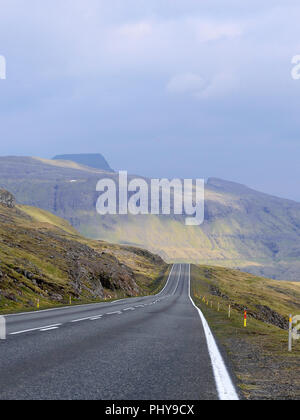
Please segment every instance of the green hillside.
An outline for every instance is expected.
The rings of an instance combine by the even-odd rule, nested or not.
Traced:
[[[167,266],[161,258],[140,249],[119,246],[97,241],[92,241],[81,237],[69,223],[43,210],[26,206],[7,206],[11,194],[0,192],[0,312],[35,309],[39,298],[41,308],[64,304],[68,304],[71,297],[73,303],[82,303],[109,299],[117,297],[135,296],[155,292],[163,283]]]
[[[68,161],[56,161],[37,158],[15,157],[0,157],[0,185],[13,192],[20,203],[41,208],[69,221],[80,233],[94,239],[99,239],[120,244],[129,244],[145,248],[160,255],[169,262],[182,261],[238,268],[259,275],[282,280],[300,280],[300,204],[289,200],[282,199],[258,192],[239,184],[212,178],[206,183],[205,204],[205,223],[199,227],[186,227],[183,218],[178,216],[100,216],[96,212],[96,203],[98,196],[96,185],[99,179],[108,177],[117,181],[118,175]]]

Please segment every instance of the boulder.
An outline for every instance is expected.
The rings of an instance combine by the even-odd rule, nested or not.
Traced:
[[[0,205],[3,205],[9,208],[14,208],[16,203],[15,197],[12,194],[5,190],[4,189],[0,189]]]

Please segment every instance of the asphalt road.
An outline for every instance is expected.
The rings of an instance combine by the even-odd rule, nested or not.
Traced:
[[[189,265],[174,265],[167,285],[162,292],[156,296],[127,299],[111,303],[77,306],[17,315],[6,316],[7,330],[7,339],[0,342],[0,399],[52,399],[149,400],[200,400],[235,399],[234,390],[225,366],[218,366],[218,355],[210,342],[209,333],[192,302],[189,295],[190,283],[190,269]]]

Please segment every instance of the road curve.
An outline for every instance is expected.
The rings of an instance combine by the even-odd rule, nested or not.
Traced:
[[[0,399],[52,399],[127,400],[202,400],[237,399],[233,384],[203,316],[194,305],[190,297],[190,265],[178,264],[173,266],[168,282],[162,292],[155,296],[125,299],[118,302],[76,306],[24,314],[10,315],[6,317],[7,329],[7,340],[0,342]]]

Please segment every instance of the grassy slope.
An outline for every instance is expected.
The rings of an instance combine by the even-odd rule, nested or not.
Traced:
[[[96,191],[96,185],[99,179],[105,177],[117,180],[117,174],[113,174],[65,161],[52,161],[36,158],[0,157],[0,185],[13,193],[19,202],[45,209],[67,220],[85,236],[117,243],[131,243],[156,253],[169,261],[183,261],[237,268],[270,278],[297,281],[300,273],[300,204],[260,193],[238,184],[212,179],[206,184],[205,201],[206,222],[201,227],[186,227],[181,218],[148,216],[137,217],[109,216],[99,217],[95,210],[95,204],[99,195]]]
[[[287,321],[289,313],[300,314],[300,284],[289,282],[275,282],[271,280],[254,276],[238,271],[207,266],[192,266],[192,292],[194,300],[203,312],[218,340],[226,350],[230,358],[242,392],[247,399],[300,399],[300,370],[299,366],[300,346],[300,341],[294,342],[294,348],[292,353],[288,353],[287,348],[288,335],[287,331],[267,322],[267,316],[258,305],[265,305]],[[249,316],[247,329],[243,328],[243,311],[246,307],[253,316]],[[230,320],[228,316],[228,309],[230,303],[232,310]],[[218,302],[220,306],[220,312],[218,312]],[[276,323],[276,318],[270,321]]]
[[[105,171],[99,169],[88,167],[84,165],[72,161],[60,160],[50,160],[37,157],[33,157],[32,159],[34,159],[40,162],[50,166],[64,168],[80,170],[85,172],[96,173],[101,173]]]
[[[65,221],[45,211],[26,206],[19,206],[13,210],[0,205],[0,312],[6,312],[36,308],[36,298],[40,299],[41,308],[68,303],[70,294],[75,303],[84,303],[101,299],[106,299],[148,293],[162,286],[164,281],[167,267],[163,261],[149,253],[139,249],[108,244],[103,242],[87,240],[81,236]],[[105,285],[102,291],[100,280]]]
[[[280,242],[282,253],[275,258],[268,248],[272,242],[272,222],[267,234],[267,223],[261,222],[260,227],[256,227],[257,230],[262,229],[261,233],[254,232],[254,225],[249,219],[249,226],[243,226],[243,221],[238,222],[235,216],[221,217],[201,227],[187,227],[180,221],[170,218],[151,215],[147,216],[109,216],[101,218],[91,212],[78,214],[84,220],[80,227],[81,233],[89,237],[100,238],[109,242],[134,244],[145,248],[160,255],[167,261],[171,262],[182,261],[221,266],[233,268],[239,268],[259,274],[272,277],[276,272],[279,279],[285,279],[298,280],[300,269],[300,261],[298,257],[287,257],[285,250],[290,244],[290,249],[299,248],[295,240],[287,242],[288,233],[292,230],[291,226],[286,227],[286,234]],[[266,239],[262,239],[265,233]]]
[[[34,222],[39,223],[48,224],[55,227],[60,229],[72,235],[78,236],[78,232],[66,221],[44,210],[29,206],[16,206],[19,210],[25,213],[32,218]]]

